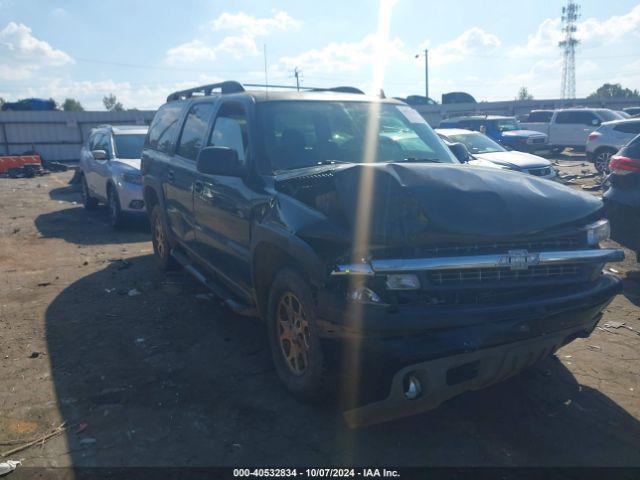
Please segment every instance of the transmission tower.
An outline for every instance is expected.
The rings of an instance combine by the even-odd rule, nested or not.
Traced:
[[[561,98],[566,99],[575,98],[575,48],[580,41],[574,37],[577,29],[576,24],[579,14],[580,7],[574,0],[568,0],[567,5],[562,8],[562,32],[564,37],[558,44],[563,50],[563,61],[561,91]]]

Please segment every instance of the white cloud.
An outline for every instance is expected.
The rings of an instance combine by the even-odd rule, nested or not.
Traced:
[[[211,30],[215,32],[226,31],[233,31],[237,34],[227,36],[218,41],[207,42],[197,39],[182,44],[168,50],[166,56],[166,62],[173,65],[193,63],[204,60],[210,61],[215,59],[221,54],[227,54],[239,60],[246,55],[257,55],[260,51],[256,42],[256,37],[267,35],[277,30],[283,31],[300,27],[300,23],[283,11],[277,11],[271,17],[263,18],[257,18],[242,12],[233,14],[225,12],[211,23]]]
[[[610,44],[622,39],[633,40],[628,38],[630,34],[640,35],[640,5],[638,5],[629,12],[623,15],[613,16],[603,21],[593,18],[589,18],[578,24],[577,36],[584,42],[589,42],[593,40],[600,41],[605,44]]]
[[[501,41],[497,36],[478,27],[472,27],[464,32],[454,39],[448,42],[443,43],[429,49],[429,57],[430,65],[439,66],[458,61],[464,57],[476,54],[489,54],[493,51],[501,46]]]
[[[45,67],[57,67],[73,63],[72,57],[60,50],[55,49],[48,43],[33,36],[30,28],[21,23],[10,22],[0,33],[0,78],[7,80],[19,80],[29,78],[38,70]]]
[[[374,35],[369,35],[357,42],[332,42],[320,48],[307,51],[295,56],[283,57],[279,59],[280,68],[290,71],[297,66],[305,73],[311,75],[318,73],[353,72],[373,65],[376,61],[376,55],[375,50],[376,44]],[[387,55],[390,61],[408,60],[412,57],[406,53],[403,42],[397,38],[385,45]]]
[[[512,47],[509,51],[509,54],[514,57],[539,56],[547,54],[551,52],[558,51],[558,42],[562,39],[561,28],[561,23],[559,18],[548,18],[543,21],[533,35],[529,35],[527,42],[525,44]]]
[[[640,34],[640,4],[624,15],[613,16],[604,20],[599,20],[595,18],[589,18],[577,23],[576,37],[585,45],[592,47],[599,46],[606,46],[621,40],[632,41],[637,41]],[[535,33],[529,36],[526,43],[512,47],[509,52],[512,57],[542,56],[559,50],[558,43],[563,37],[560,18],[548,18],[541,23]]]
[[[274,30],[286,30],[299,27],[301,22],[294,19],[283,11],[277,11],[272,17],[266,18],[257,18],[242,12],[234,14],[228,13],[224,13],[212,22],[211,26],[214,31],[227,30],[240,30],[253,37],[257,36],[266,35]]]

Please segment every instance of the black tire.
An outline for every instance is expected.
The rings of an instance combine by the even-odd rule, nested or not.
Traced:
[[[177,269],[177,262],[171,255],[171,243],[169,239],[169,233],[160,204],[158,204],[153,207],[150,216],[150,223],[152,235],[152,240],[153,248],[158,267],[162,270],[167,271]]]
[[[272,284],[269,296],[267,317],[269,342],[276,371],[279,377],[289,391],[302,400],[316,402],[327,397],[328,389],[328,373],[320,342],[314,303],[310,287],[304,277],[294,270],[285,268],[278,273]]]
[[[89,189],[84,174],[81,174],[80,177],[81,188],[82,202],[85,209],[90,211],[96,209],[98,205],[98,201],[90,195]]]
[[[557,155],[563,152],[565,149],[564,147],[556,146],[552,146],[550,150],[550,153],[553,155]]]
[[[125,222],[125,215],[121,208],[119,197],[117,191],[113,186],[109,185],[107,188],[107,204],[109,216],[109,220],[112,227],[116,229],[122,228]]]
[[[600,174],[609,174],[609,164],[611,156],[615,154],[616,150],[605,148],[607,149],[599,149],[594,152],[593,159],[594,166]]]

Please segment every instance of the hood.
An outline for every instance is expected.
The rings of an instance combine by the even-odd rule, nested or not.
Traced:
[[[507,239],[555,231],[588,220],[597,214],[602,206],[601,200],[556,183],[504,170],[463,165],[391,163],[393,164],[351,165],[316,172],[304,171],[276,180],[276,189],[306,204],[302,209],[310,207],[337,222],[344,222],[347,231],[354,231],[361,178],[370,178],[373,192],[370,204],[371,218],[369,240],[371,245],[403,246],[419,246],[446,238],[468,243],[483,240]]]
[[[538,131],[530,130],[513,130],[511,131],[506,131],[502,132],[502,137],[540,137],[547,137],[547,135]]]
[[[551,166],[551,163],[547,160],[541,157],[524,152],[514,151],[508,151],[504,152],[495,152],[474,154],[474,157],[479,160],[483,160],[514,169],[525,170],[532,168],[539,168]]]
[[[140,170],[141,163],[141,159],[128,159],[116,158],[115,161],[130,167]]]

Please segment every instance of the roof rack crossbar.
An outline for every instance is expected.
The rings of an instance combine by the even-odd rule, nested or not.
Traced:
[[[355,87],[347,86],[340,86],[327,88],[317,87],[301,87],[286,85],[253,84],[249,83],[243,85],[239,82],[235,81],[225,81],[223,82],[200,86],[189,89],[174,92],[167,97],[167,102],[191,98],[196,94],[207,96],[219,93],[213,91],[218,89],[220,94],[227,94],[245,92],[245,87],[256,87],[299,90],[310,91],[318,91],[347,93],[364,95],[363,91]]]
[[[242,84],[236,81],[226,81],[218,83],[205,85],[185,90],[174,92],[167,97],[167,102],[184,99],[191,98],[194,93],[200,93],[205,96],[212,95],[213,90],[219,89],[221,94],[227,94],[243,92],[245,90]]]
[[[359,89],[355,87],[347,86],[343,86],[324,88],[325,87],[296,86],[287,85],[259,84],[244,84],[245,86],[250,87],[272,88],[283,89],[297,90],[308,91],[315,91],[322,92],[320,91],[335,92],[347,93],[360,94],[364,94],[364,92]]]

